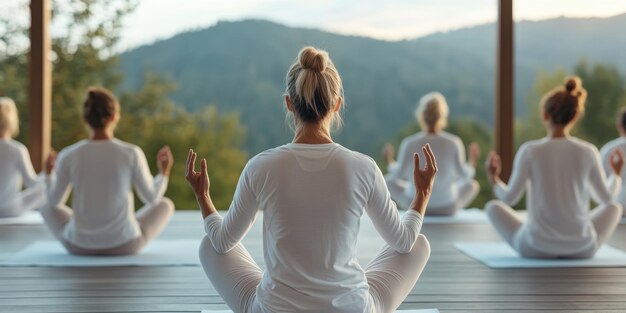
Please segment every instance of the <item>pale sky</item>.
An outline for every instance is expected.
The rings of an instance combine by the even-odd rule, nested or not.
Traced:
[[[211,26],[220,20],[239,20],[249,18],[267,19],[288,25],[317,28],[345,34],[361,35],[383,39],[394,40],[416,37],[439,31],[443,31],[483,23],[495,21],[497,13],[497,0],[310,0],[306,1],[298,0],[140,0],[139,7],[127,20],[120,47],[122,50],[142,44],[169,37],[181,31]],[[516,0],[514,14],[516,20],[527,19],[535,20],[560,16],[581,17],[606,17],[626,12],[626,0]]]

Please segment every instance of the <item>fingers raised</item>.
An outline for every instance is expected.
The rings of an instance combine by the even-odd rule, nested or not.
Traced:
[[[431,149],[429,144],[426,144],[423,148],[424,153],[426,156],[427,160],[427,164],[426,168],[433,168],[431,169],[435,172],[437,171],[437,167],[436,160],[434,154]]]
[[[414,162],[414,173],[418,173],[420,169],[420,160],[418,152],[413,154]]]
[[[190,148],[187,160],[187,170],[186,175],[188,179],[189,179],[194,172],[196,155],[194,151],[191,149]]]
[[[207,166],[206,159],[203,158],[201,161],[201,167],[202,175],[206,177],[207,176],[208,176]]]

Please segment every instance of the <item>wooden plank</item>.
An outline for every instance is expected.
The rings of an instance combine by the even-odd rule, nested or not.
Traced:
[[[41,171],[44,167],[44,162],[50,150],[51,142],[51,63],[49,57],[51,47],[51,43],[49,26],[51,18],[51,4],[50,0],[31,0],[30,7],[31,16],[29,66],[29,148],[31,159],[36,171]]]
[[[497,62],[495,114],[495,149],[500,154],[502,161],[502,179],[507,181],[510,175],[511,171],[514,153],[513,149],[514,139],[513,129],[514,129],[514,50],[513,29],[514,25],[513,16],[513,0],[498,0],[498,9]]]

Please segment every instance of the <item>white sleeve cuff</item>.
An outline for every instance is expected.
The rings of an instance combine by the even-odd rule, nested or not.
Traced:
[[[416,234],[419,234],[421,230],[423,223],[423,221],[424,217],[418,212],[416,210],[410,209],[404,214],[402,218],[403,220],[403,224],[407,225],[413,228],[416,232]]]
[[[218,212],[216,212],[207,216],[204,220],[204,229],[206,234],[211,234],[213,229],[217,226],[222,224],[223,218]]]

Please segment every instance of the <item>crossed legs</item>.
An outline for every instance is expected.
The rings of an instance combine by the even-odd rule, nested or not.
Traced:
[[[41,184],[36,185],[31,187],[24,190],[18,194],[16,201],[12,204],[6,207],[0,207],[0,218],[16,217],[21,215],[26,212],[34,210],[40,208],[44,204],[45,200],[45,185]]]
[[[420,234],[411,252],[407,254],[400,254],[388,246],[383,247],[381,251],[368,265],[365,269],[365,273],[370,289],[370,293],[377,313],[387,313],[394,312],[408,295],[417,281],[425,266],[430,256],[430,246],[425,236]],[[209,238],[205,237],[200,245],[199,254],[201,263],[208,278],[229,307],[235,312],[250,313],[258,311],[256,304],[256,288],[260,283],[263,273],[243,245],[239,244],[226,254],[219,254],[215,251]]]
[[[426,212],[426,216],[451,216],[455,214],[460,209],[467,208],[470,204],[476,197],[480,189],[479,183],[475,180],[466,180],[459,184],[458,191],[458,196],[456,200],[449,205],[439,206],[428,206]]]
[[[158,236],[166,226],[174,211],[174,204],[169,198],[164,198],[152,204],[146,205],[136,212],[136,217],[142,232],[141,236],[120,246],[111,248],[101,249],[89,249],[76,246],[66,241],[63,237],[62,233],[66,225],[69,221],[73,213],[71,209],[64,205],[47,210],[42,210],[42,215],[48,227],[56,238],[63,244],[70,253],[81,255],[121,255],[136,254],[152,240]]]
[[[516,235],[524,222],[520,215],[507,205],[499,200],[492,200],[486,204],[486,213],[495,229],[506,242],[520,253],[523,257],[534,258],[550,258],[561,257],[538,251],[523,240],[516,243]],[[610,203],[597,206],[591,211],[590,216],[597,235],[595,248],[594,250],[575,255],[566,256],[572,258],[588,258],[593,257],[598,248],[610,238],[620,221],[622,214],[622,207],[616,203]]]

